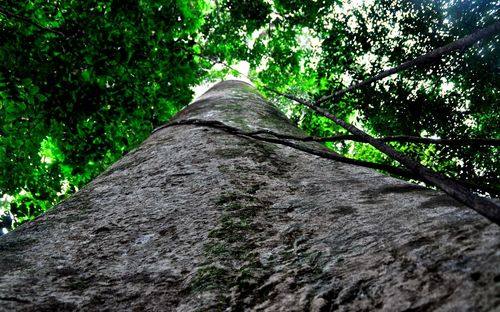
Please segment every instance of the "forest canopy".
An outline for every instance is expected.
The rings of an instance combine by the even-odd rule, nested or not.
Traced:
[[[245,63],[250,68],[243,77],[250,80],[295,123],[311,136],[339,138],[323,144],[345,157],[398,167],[398,162],[365,143],[347,136],[347,131],[330,120],[286,97],[278,96],[280,92],[315,103],[375,137],[387,139],[388,144],[430,168],[466,185],[473,191],[484,196],[498,196],[500,192],[499,162],[500,152],[500,55],[498,32],[469,45],[339,96],[330,95],[500,21],[499,1],[414,0],[331,1],[327,0],[215,0],[119,0],[81,1],[39,0],[21,1],[5,0],[0,5],[0,163],[0,227],[6,231],[39,215],[83,186],[147,137],[153,129],[165,123],[192,100],[194,87],[241,74],[233,68]]]

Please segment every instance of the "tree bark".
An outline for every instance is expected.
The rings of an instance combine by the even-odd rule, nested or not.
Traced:
[[[0,238],[0,310],[13,311],[219,311],[378,311],[491,311],[500,305],[500,228],[440,192],[422,188],[360,167],[328,160],[288,147],[228,133],[214,128],[185,124],[162,128],[76,194],[41,217]],[[248,131],[268,130],[288,135],[303,136],[278,110],[264,100],[253,87],[241,82],[228,81],[218,84],[176,116],[173,121],[192,119],[215,120]],[[310,148],[322,150],[322,146],[314,142],[298,142]]]

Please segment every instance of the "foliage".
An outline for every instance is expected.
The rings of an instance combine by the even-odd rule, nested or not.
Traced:
[[[495,1],[395,0],[350,1],[326,0],[321,1],[299,0],[250,1],[124,0],[81,1],[35,0],[23,2],[8,0],[0,6],[12,15],[0,14],[0,91],[0,193],[4,194],[3,205],[18,224],[39,214],[86,183],[143,140],[154,127],[165,122],[192,99],[191,88],[205,80],[214,80],[237,72],[226,69],[217,71],[213,65],[218,62],[234,64],[244,60],[250,64],[249,76],[254,82],[313,101],[493,23],[498,20],[500,6]],[[405,71],[325,104],[338,116],[376,136],[409,135],[458,139],[468,137],[499,137],[500,101],[498,35],[459,53],[451,54],[427,66]],[[499,147],[456,147],[393,142],[394,147],[420,160],[423,164],[451,176],[500,190],[498,171]],[[320,136],[343,134],[344,130],[301,106],[267,93],[288,116],[308,133]],[[326,145],[345,156],[390,164],[395,162],[366,144],[345,141]],[[24,17],[34,23],[15,18],[12,14]],[[5,225],[10,225],[9,217],[3,216]],[[57,31],[43,30],[40,25]]]
[[[25,17],[41,25],[59,30],[63,35],[49,32],[16,18],[0,15],[0,138],[0,193],[10,195],[4,197],[4,207],[8,204],[16,223],[21,223],[41,213],[68,194],[81,187],[128,151],[144,140],[153,128],[165,122],[192,99],[190,87],[199,82],[202,74],[200,65],[183,50],[194,45],[193,37],[201,26],[206,6],[203,2],[117,0],[87,1],[6,1],[1,7],[16,15]]]
[[[500,55],[497,45],[500,37],[496,36],[459,53],[455,53],[427,66],[399,74],[396,78],[388,79],[357,92],[358,106],[364,117],[364,125],[379,135],[401,134],[431,136],[455,139],[471,137],[489,137],[496,138],[500,136],[499,128],[492,125],[498,124],[500,107],[498,59]],[[490,1],[455,2],[451,1],[377,1],[370,8],[358,9],[355,13],[357,23],[363,26],[348,35],[354,39],[353,46],[369,45],[371,61],[369,70],[353,70],[353,76],[364,78],[371,75],[389,65],[393,66],[471,33],[498,20],[500,6]],[[498,174],[498,156],[500,151],[498,147],[467,147],[427,146],[411,144],[405,144],[399,148],[435,169],[472,183],[487,185],[500,189],[500,182]],[[391,10],[383,10],[390,5]]]

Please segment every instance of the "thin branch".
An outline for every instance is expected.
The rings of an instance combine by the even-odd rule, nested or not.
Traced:
[[[437,139],[420,137],[414,136],[396,135],[394,136],[390,136],[378,138],[377,139],[383,142],[419,143],[426,144],[435,144],[451,146],[465,146],[469,145],[474,146],[484,145],[489,146],[500,146],[500,139],[480,138],[450,139]],[[261,134],[268,134],[283,139],[288,139],[296,141],[311,142],[334,142],[348,140],[359,142],[368,143],[365,140],[354,135],[338,135],[327,137],[306,136],[302,137],[281,134],[266,129],[262,129],[251,133],[256,135]]]
[[[423,166],[418,162],[409,157],[352,125],[337,117],[325,110],[315,105],[297,97],[283,93],[265,86],[267,90],[295,101],[308,107],[342,127],[352,134],[365,141],[392,159],[397,161],[422,179],[422,180],[435,186],[454,198],[481,214],[496,224],[500,225],[500,207],[491,201],[473,194],[470,190],[463,186],[434,171]]]
[[[191,55],[200,57],[206,60],[214,66],[217,64],[219,64],[226,68],[235,72],[242,76],[250,81],[252,81],[252,79],[247,75],[242,73],[238,70],[234,68],[220,59],[217,55],[213,56],[207,56],[203,54],[193,52],[181,47],[180,49]]]
[[[443,55],[451,52],[455,50],[462,50],[472,45],[476,42],[499,32],[500,30],[500,22],[497,22],[491,25],[459,39],[451,43],[436,49],[426,54],[417,57],[411,60],[405,62],[395,67],[380,73],[368,79],[330,95],[323,97],[314,104],[319,105],[327,101],[341,96],[347,93],[360,88],[377,81],[407,69],[411,67],[429,63],[440,58]]]
[[[59,35],[65,38],[65,34],[58,30],[44,26],[35,21],[32,20],[24,16],[18,15],[11,12],[0,7],[0,14],[2,14],[8,17],[16,19],[32,25],[44,31],[45,31]]]
[[[437,139],[412,136],[397,135],[395,136],[389,136],[377,139],[383,142],[391,142],[412,143],[435,144],[441,145],[456,146],[464,146],[468,145],[475,146],[483,145],[492,146],[500,146],[500,139],[484,138],[475,138],[453,139]],[[356,140],[355,138],[350,140]]]
[[[415,179],[418,177],[406,169],[392,166],[347,158],[326,150],[319,150],[278,138],[272,138],[259,135],[259,131],[253,132],[246,132],[240,129],[215,120],[187,119],[189,120],[181,120],[168,123],[157,128],[152,131],[152,134],[158,131],[168,127],[182,125],[190,125],[203,126],[222,130],[230,134],[248,137],[258,140],[271,143],[275,143],[291,147],[317,156],[341,162],[379,170],[383,170],[395,175],[402,177]],[[278,134],[277,136],[284,136]],[[260,132],[261,135],[264,132]]]
[[[154,129],[152,133],[168,127],[182,125],[190,125],[203,126],[211,128],[219,129],[231,134],[247,137],[257,140],[283,145],[323,158],[363,167],[384,171],[395,176],[422,181],[419,176],[406,169],[385,164],[374,163],[372,162],[353,159],[341,156],[325,149],[321,150],[298,144],[285,140],[288,139],[297,139],[301,141],[299,137],[280,134],[267,130],[262,130],[251,132],[246,132],[240,129],[236,128],[215,120],[190,119],[186,120],[174,121]],[[479,186],[466,181],[452,179],[456,182],[466,187],[488,193],[495,196],[500,196],[500,191],[496,189],[485,186]],[[266,134],[275,136],[275,138],[264,137],[258,134]]]

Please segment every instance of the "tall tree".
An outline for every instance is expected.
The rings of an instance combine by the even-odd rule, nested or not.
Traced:
[[[2,309],[26,311],[103,310],[183,310],[346,311],[401,310],[490,311],[499,306],[500,274],[499,260],[500,228],[440,193],[394,179],[364,168],[324,159],[296,149],[205,126],[198,121],[222,123],[249,133],[271,131],[290,136],[304,136],[274,106],[264,101],[255,89],[241,82],[228,81],[217,85],[180,113],[168,125],[157,130],[144,142],[80,191],[41,217],[0,238],[0,301]],[[300,147],[327,152],[319,143],[301,142]]]
[[[192,98],[191,88],[206,78],[221,78],[229,69],[206,71],[215,63],[231,64],[244,59],[250,63],[250,78],[258,84],[321,104],[326,111],[363,129],[370,134],[388,141],[391,147],[456,180],[485,196],[498,196],[500,192],[499,159],[498,132],[499,107],[498,30],[483,39],[449,51],[390,77],[347,92],[338,92],[401,64],[444,46],[454,46],[456,40],[498,24],[499,6],[491,1],[385,1],[293,0],[254,1],[106,0],[91,3],[84,1],[33,0],[28,2],[6,1],[0,5],[0,56],[4,61],[0,67],[0,227],[5,230],[35,217],[82,186],[146,138],[151,129],[167,121]],[[358,138],[349,136],[344,129],[312,111],[282,98],[274,98],[274,102],[298,125],[312,135],[320,137],[337,137],[335,142],[324,141],[327,147],[358,162],[377,162],[377,169],[399,166],[397,161],[385,155]]]

